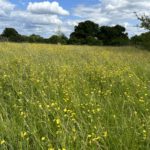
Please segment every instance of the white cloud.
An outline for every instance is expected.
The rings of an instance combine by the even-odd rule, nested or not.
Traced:
[[[47,15],[37,14],[33,14],[29,12],[23,11],[15,11],[11,13],[10,17],[15,19],[16,20],[25,22],[33,24],[41,25],[45,25],[56,24],[58,25],[63,23],[62,22],[57,15]]]
[[[6,0],[0,0],[0,16],[6,16],[9,12],[10,14],[10,10],[11,11],[14,9],[15,5]]]
[[[68,26],[77,26],[80,21],[81,23],[81,20],[67,20],[66,23]]]
[[[58,2],[54,2],[44,1],[42,2],[30,2],[27,8],[27,10],[33,13],[38,14],[52,14],[65,15],[69,15],[69,12],[61,7]]]

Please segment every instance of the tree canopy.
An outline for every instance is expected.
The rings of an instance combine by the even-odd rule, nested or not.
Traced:
[[[88,44],[88,41],[94,41],[93,45],[96,41],[97,42],[96,40],[98,31],[99,31],[99,25],[93,22],[88,20],[89,21],[82,22],[80,23],[76,26],[75,27],[74,32],[71,33],[69,42],[72,44]]]
[[[13,28],[5,28],[1,36],[8,39],[10,41],[16,42],[20,42],[24,40],[23,39],[21,35]]]
[[[100,27],[100,29],[98,33],[98,39],[101,40],[102,40],[104,45],[125,45],[127,44],[129,39],[128,38],[128,34],[124,32],[127,30],[122,26],[118,25],[117,25],[113,27],[105,26]]]
[[[63,34],[59,35],[55,35],[51,36],[48,40],[49,43],[56,44],[67,44],[68,38]]]
[[[101,27],[97,24],[91,21],[86,21],[78,24],[78,26],[75,26],[74,32],[72,33],[71,33],[69,42],[72,44],[80,44],[97,45],[125,45],[127,44],[129,39],[128,38],[128,34],[124,32],[127,30],[122,26],[118,25],[117,25],[113,27],[105,26],[101,26]]]

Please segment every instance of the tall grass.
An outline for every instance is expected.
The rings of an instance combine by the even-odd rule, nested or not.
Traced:
[[[19,44],[1,43],[0,46],[0,149],[5,150],[94,150],[133,150],[142,149],[140,150],[150,149],[150,53],[146,51],[142,51],[131,47],[99,47],[77,46],[58,46],[34,44]]]

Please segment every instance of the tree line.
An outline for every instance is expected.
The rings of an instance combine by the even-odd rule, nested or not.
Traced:
[[[57,43],[63,44],[82,45],[97,45],[116,46],[131,45],[138,45],[138,46],[142,45],[146,47],[150,47],[150,32],[147,32],[142,34],[138,36],[137,35],[131,38],[128,37],[128,33],[126,32],[126,28],[120,25],[110,26],[100,26],[97,24],[91,21],[87,20],[88,21],[81,22],[74,28],[74,32],[71,33],[69,38],[67,37],[62,33],[57,34],[52,36],[48,38],[44,38],[38,35],[34,34],[27,36],[19,34],[14,28],[5,28],[1,35],[0,36],[0,41],[22,42],[38,43],[42,43],[59,44]],[[147,16],[143,16],[141,17],[137,16],[137,18],[141,21],[141,25],[140,27],[150,30],[150,20]]]
[[[122,26],[118,25],[112,27],[106,26],[101,26],[101,27],[97,24],[93,22],[88,20],[89,21],[81,22],[76,26],[75,25],[74,33],[73,31],[70,35],[70,38],[67,38],[64,34],[60,33],[60,34],[53,35],[49,38],[44,38],[38,35],[33,34],[29,36],[22,35],[17,32],[14,28],[5,28],[2,34],[0,39],[5,41],[6,40],[13,42],[22,42],[41,43],[47,43],[56,44],[58,43],[63,44],[67,44],[86,45],[124,45],[128,44],[129,40],[128,35],[125,31],[127,30]]]

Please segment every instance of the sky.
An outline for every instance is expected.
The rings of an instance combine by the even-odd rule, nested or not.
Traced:
[[[93,21],[101,26],[104,25],[115,26],[113,25],[119,24],[125,27],[130,37],[136,34],[140,34],[146,31],[138,27],[139,22],[135,16],[134,12],[136,12],[140,15],[147,14],[145,15],[150,15],[150,0],[43,0],[45,1],[39,0],[0,0],[0,34],[6,27],[10,27],[14,28],[21,34],[27,35],[36,34],[40,35],[44,37],[49,37],[54,34],[55,34],[59,31],[63,32],[65,35],[69,36],[71,32],[73,32],[75,25],[78,25],[78,23],[87,20]]]

